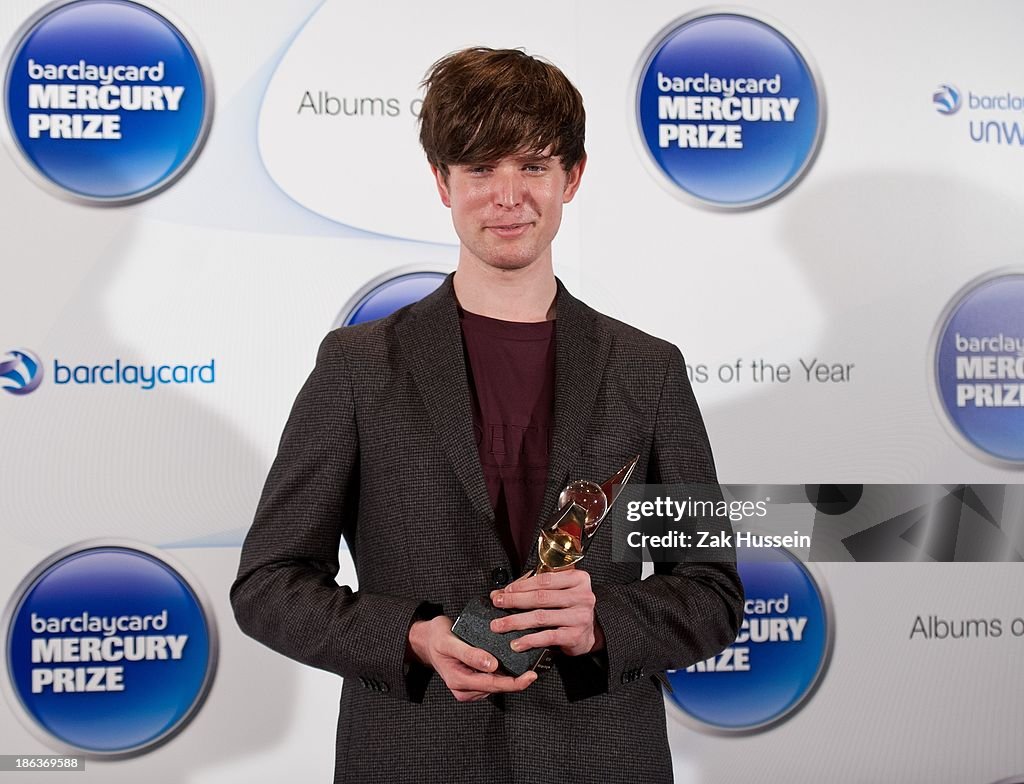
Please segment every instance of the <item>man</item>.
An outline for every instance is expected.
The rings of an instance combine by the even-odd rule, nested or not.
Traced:
[[[585,171],[584,112],[580,94],[557,68],[518,51],[475,48],[449,55],[431,69],[421,116],[421,137],[442,202],[449,208],[461,244],[457,270],[434,294],[379,321],[333,331],[321,344],[316,365],[294,405],[244,549],[231,600],[241,629],[287,656],[343,676],[334,780],[350,782],[660,782],[672,778],[659,673],[710,657],[734,640],[742,614],[742,589],[733,563],[657,565],[654,575],[642,581],[640,565],[611,561],[611,536],[597,536],[580,568],[509,582],[514,573],[536,566],[536,534],[568,480],[603,480],[639,453],[633,481],[715,483],[715,466],[678,349],[595,312],[571,296],[552,274],[551,242]],[[495,630],[539,629],[521,638],[523,648],[551,647],[556,653],[553,670],[514,677],[500,672],[494,657],[455,638],[451,623],[470,599],[487,594],[498,607],[521,610],[491,624]],[[357,566],[359,591],[334,583],[343,534]]]

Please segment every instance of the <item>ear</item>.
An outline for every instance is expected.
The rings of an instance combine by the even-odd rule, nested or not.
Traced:
[[[573,198],[578,190],[587,160],[586,155],[567,173],[567,179],[563,194],[563,203],[569,203]]]
[[[441,200],[445,207],[451,208],[451,203],[446,175],[435,166],[431,164],[430,168],[435,180],[436,186]]]

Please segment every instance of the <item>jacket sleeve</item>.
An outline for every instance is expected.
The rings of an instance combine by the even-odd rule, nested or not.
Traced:
[[[358,509],[359,443],[351,381],[340,337],[332,331],[321,342],[315,367],[294,402],[249,532],[243,544],[238,574],[230,593],[233,610],[241,630],[276,651],[305,664],[361,680],[365,687],[405,699],[417,699],[410,687],[411,678],[405,659],[408,631],[420,604],[414,600],[355,591],[334,581],[340,567],[338,554],[342,532],[354,530]]]
[[[733,560],[718,558],[719,562],[655,563],[655,573],[639,582],[595,586],[595,615],[605,635],[608,693],[634,680],[670,669],[683,668],[714,655],[734,641],[743,617],[743,589]],[[646,481],[653,484],[680,483],[710,485],[719,493],[714,463],[703,420],[693,396],[679,349],[673,347],[669,356],[659,400]]]

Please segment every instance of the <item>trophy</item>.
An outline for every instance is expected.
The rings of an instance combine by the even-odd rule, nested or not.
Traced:
[[[538,566],[527,575],[569,569],[583,559],[593,539],[639,460],[638,455],[602,484],[584,480],[573,481],[559,495],[557,510],[542,528],[538,540]],[[542,671],[551,667],[550,653],[546,648],[515,652],[510,647],[511,641],[538,630],[516,630],[500,634],[490,630],[490,621],[516,611],[495,608],[488,597],[470,601],[452,626],[453,633],[469,644],[487,651],[495,656],[503,669],[517,676],[531,670]]]

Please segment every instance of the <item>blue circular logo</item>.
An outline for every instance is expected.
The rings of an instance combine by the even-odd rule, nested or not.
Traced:
[[[201,149],[212,114],[212,89],[195,49],[174,24],[147,7],[127,0],[76,0],[47,11],[26,26],[7,65],[4,98],[9,133],[33,173],[60,193],[89,202],[122,204],[157,193],[182,174]]]
[[[956,295],[943,314],[934,342],[934,386],[940,406],[958,442],[974,455],[998,464],[1014,467],[1024,466],[1024,272],[996,272],[974,281]]]
[[[961,105],[961,96],[959,91],[955,86],[948,84],[942,84],[937,88],[933,94],[933,103],[936,109],[940,114],[951,115],[957,112]]]
[[[641,61],[636,98],[636,112],[642,144],[659,177],[665,179],[674,190],[704,205],[722,208],[748,208],[771,201],[792,187],[808,169],[818,149],[824,126],[824,98],[813,67],[789,37],[763,21],[744,14],[702,12],[677,21],[655,41]]]
[[[99,757],[129,756],[146,751],[177,733],[198,710],[212,682],[216,661],[216,633],[212,619],[192,585],[163,558],[141,546],[99,542],[67,549],[44,563],[26,580],[8,611],[7,668],[16,701],[35,727],[59,747]]]
[[[32,392],[39,386],[43,378],[43,368],[39,357],[32,352],[24,349],[15,349],[0,358],[0,386],[9,393],[15,395],[24,395]]]
[[[736,641],[717,656],[684,669],[667,673],[675,694],[666,694],[666,698],[683,712],[683,717],[700,729],[726,733],[746,733],[763,731],[785,720],[807,701],[825,672],[831,650],[830,610],[825,596],[803,564],[786,550],[741,548],[738,552],[738,568],[746,594],[744,621]]]
[[[336,322],[335,326],[347,326],[360,324],[388,316],[400,308],[418,301],[437,289],[445,279],[447,273],[434,270],[419,270],[415,271],[395,271],[375,279],[361,289],[343,308]]]

